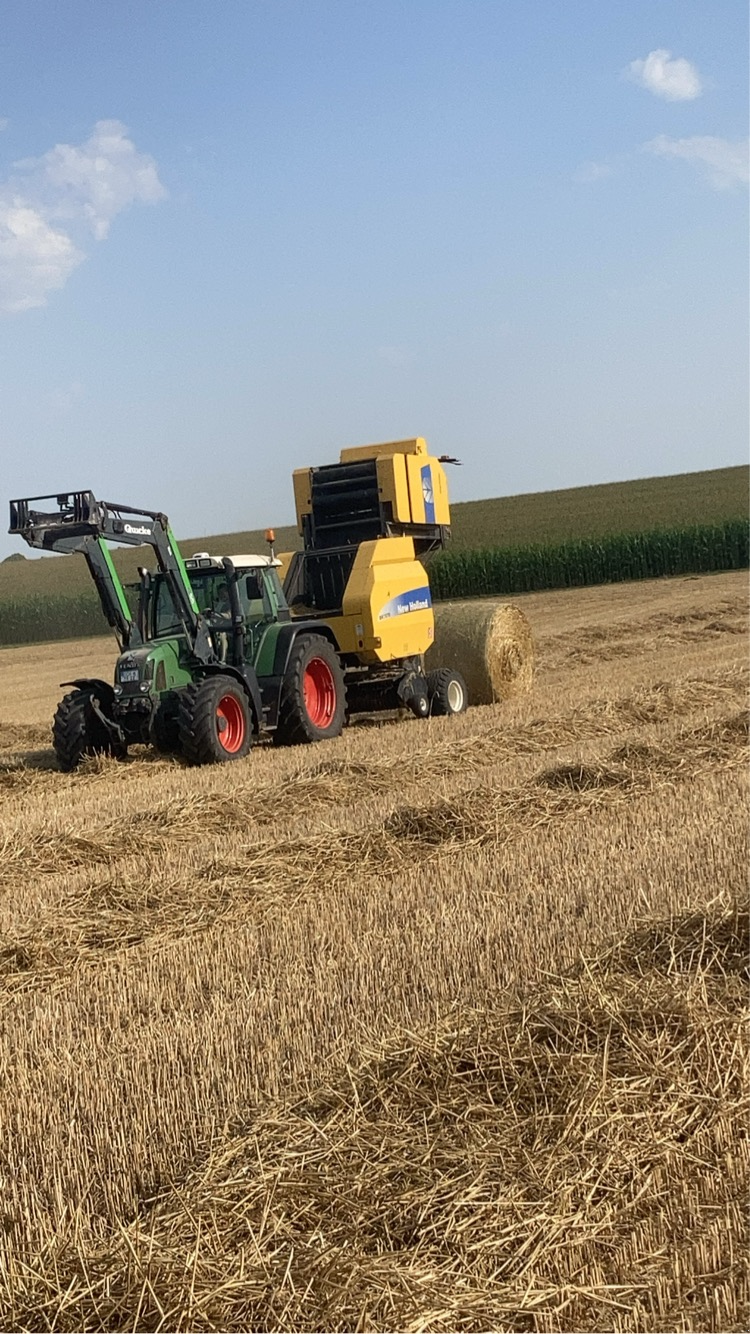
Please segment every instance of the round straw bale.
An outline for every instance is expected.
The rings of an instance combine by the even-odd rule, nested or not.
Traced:
[[[434,605],[435,626],[435,643],[426,656],[426,670],[431,671],[438,667],[449,667],[459,672],[466,682],[470,705],[489,704],[529,691],[533,677],[534,651],[531,629],[526,616],[515,606],[488,601],[438,602]]]

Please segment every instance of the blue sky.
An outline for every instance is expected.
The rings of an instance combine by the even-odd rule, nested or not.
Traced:
[[[165,509],[185,537],[293,520],[291,468],[335,461],[342,446],[418,434],[464,461],[450,476],[454,501],[716,467],[744,461],[747,450],[747,24],[745,3],[616,0],[251,0],[5,0],[0,61],[0,424],[3,514],[9,497],[88,485],[104,498]],[[17,548],[0,536],[0,555]]]

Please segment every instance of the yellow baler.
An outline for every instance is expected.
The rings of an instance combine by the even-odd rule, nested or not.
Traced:
[[[305,548],[291,557],[283,584],[293,614],[317,617],[328,629],[346,667],[350,707],[386,707],[406,702],[420,715],[429,711],[430,703],[422,659],[434,640],[434,623],[429,578],[420,557],[443,546],[448,539],[450,519],[446,476],[440,459],[430,455],[424,438],[343,449],[338,464],[296,470],[293,477],[298,527]]]
[[[416,558],[413,539],[409,537],[386,537],[359,544],[343,596],[340,616],[327,617],[342,652],[356,655],[364,663],[385,663],[425,653],[433,642],[434,624],[431,595],[425,568]]]

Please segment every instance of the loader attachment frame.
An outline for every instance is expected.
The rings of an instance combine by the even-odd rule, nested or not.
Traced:
[[[95,584],[105,617],[116,633],[122,649],[135,648],[143,643],[143,633],[129,606],[126,594],[106,542],[135,546],[146,544],[153,548],[160,571],[164,574],[193,652],[202,662],[213,657],[207,630],[191,587],[185,564],[165,513],[98,500],[90,489],[11,500],[9,533],[21,536],[32,548],[50,552],[83,554]],[[42,503],[54,501],[57,508],[38,508]]]

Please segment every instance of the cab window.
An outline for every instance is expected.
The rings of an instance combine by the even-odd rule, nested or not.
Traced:
[[[154,594],[151,611],[154,638],[160,638],[184,633],[184,628],[182,620],[175,606],[167,581],[162,576],[157,576],[154,580]]]
[[[190,571],[190,582],[200,613],[210,617],[229,618],[231,613],[227,580],[223,570],[201,572]],[[265,583],[259,571],[252,570],[238,574],[238,589],[240,602],[245,618],[249,621],[273,618],[274,612]],[[184,633],[184,629],[181,618],[174,604],[168,583],[160,574],[154,578],[154,594],[151,613],[154,638]]]
[[[191,585],[201,614],[229,615],[229,601],[226,577],[222,571],[201,574],[197,577],[191,573]]]
[[[241,604],[245,615],[248,620],[255,620],[271,618],[273,614],[265,583],[258,570],[240,575],[238,584]]]

